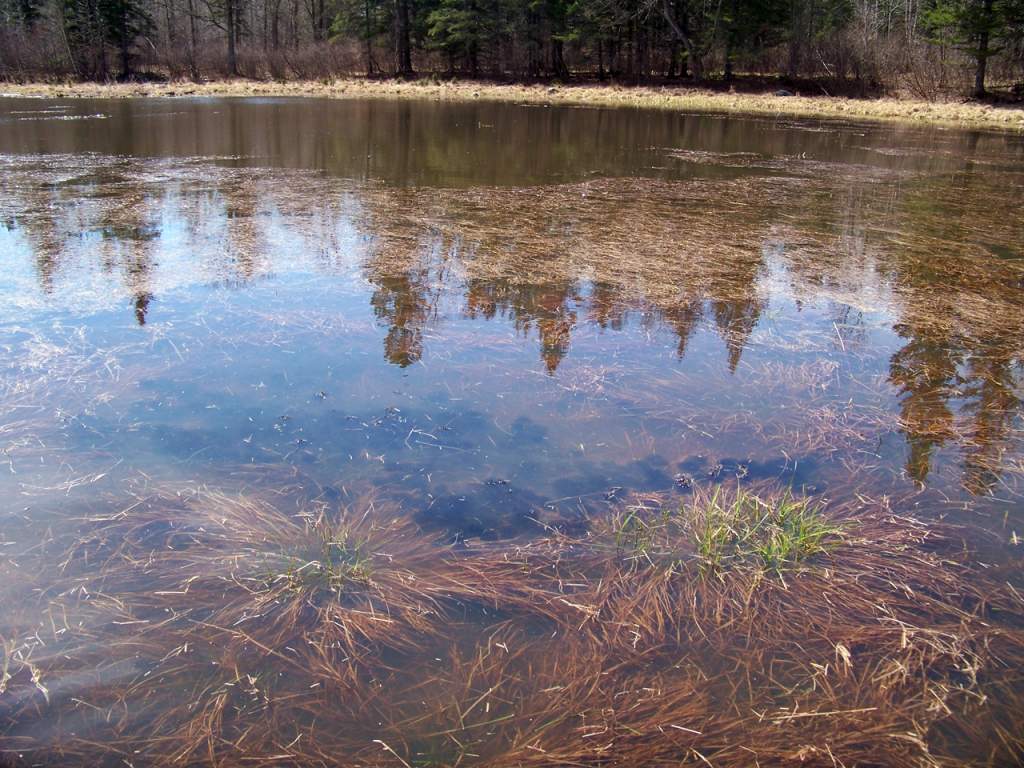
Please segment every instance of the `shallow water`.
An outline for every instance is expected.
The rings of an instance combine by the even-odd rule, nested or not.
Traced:
[[[85,518],[122,511],[152,487],[254,492],[297,486],[305,499],[335,501],[373,494],[440,541],[526,541],[550,523],[567,530],[636,499],[684,500],[694,488],[737,483],[792,489],[840,504],[861,497],[896,497],[919,517],[968,524],[980,559],[1003,566],[1016,562],[1024,513],[1024,137],[881,126],[533,106],[266,99],[0,100],[0,481],[2,499],[0,637],[18,633],[25,570],[58,569],[62,539]]]

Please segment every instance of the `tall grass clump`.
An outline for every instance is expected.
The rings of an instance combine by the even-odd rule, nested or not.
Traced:
[[[355,534],[344,527],[330,522],[321,517],[308,523],[313,541],[307,551],[295,553],[275,553],[274,562],[267,564],[278,566],[267,571],[266,582],[268,588],[281,583],[296,592],[325,590],[342,598],[348,593],[370,587],[374,584],[373,575],[373,553],[369,548],[371,540],[357,538]]]
[[[85,532],[68,554],[64,569],[71,574],[65,594],[98,593],[116,596],[142,616],[176,615],[204,628],[207,635],[276,654],[288,646],[310,666],[320,665],[338,675],[365,656],[376,657],[384,649],[407,650],[423,647],[425,639],[443,632],[458,599],[473,600],[483,588],[456,578],[448,548],[438,544],[407,519],[366,497],[345,505],[332,505],[200,489],[188,494],[150,493],[121,515],[87,521]]]
[[[822,503],[811,499],[794,497],[791,493],[767,499],[739,490],[728,499],[718,487],[710,497],[698,497],[693,501],[691,518],[697,557],[706,569],[717,572],[744,565],[753,565],[770,572],[780,573],[813,557],[830,551],[838,545],[843,528],[826,520]]]
[[[611,519],[608,529],[614,538],[615,550],[624,557],[670,568],[683,568],[697,564],[702,572],[720,575],[740,569],[766,574],[778,574],[801,567],[816,556],[833,551],[842,541],[843,526],[829,519],[823,503],[817,499],[796,496],[791,492],[764,496],[749,492],[738,486],[731,491],[718,486],[711,492],[696,491],[691,500],[675,509],[666,507],[654,512],[640,504]],[[600,548],[599,538],[594,542]]]

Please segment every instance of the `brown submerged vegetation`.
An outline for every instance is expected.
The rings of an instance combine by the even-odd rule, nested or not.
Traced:
[[[889,217],[864,214],[872,229],[834,235],[833,186],[818,179],[665,183],[606,180],[544,189],[365,191],[357,225],[374,236],[363,264],[392,363],[418,361],[448,269],[464,271],[466,316],[509,314],[518,330],[537,328],[547,370],[554,372],[578,327],[571,301],[585,281],[595,287],[585,310],[604,329],[639,311],[673,327],[682,356],[695,326],[706,315],[727,347],[728,366],[761,365],[756,383],[794,408],[762,418],[738,410],[720,429],[761,429],[765,437],[798,452],[830,449],[850,467],[851,488],[830,487],[830,499],[791,497],[768,485],[712,493],[700,487],[681,509],[667,494],[652,494],[562,531],[554,518],[531,540],[442,546],[384,500],[325,501],[299,492],[313,484],[271,477],[266,465],[250,465],[230,474],[231,482],[276,488],[273,494],[148,489],[129,507],[83,520],[56,573],[17,593],[19,623],[8,622],[0,663],[0,751],[13,764],[484,766],[1012,765],[1024,760],[1024,635],[1019,575],[986,566],[963,545],[964,532],[934,519],[913,517],[916,499],[866,498],[855,487],[882,462],[864,451],[890,430],[903,429],[911,448],[906,473],[921,481],[943,441],[964,448],[971,492],[985,493],[987,472],[1015,493],[1024,474],[1018,455],[1023,434],[1013,372],[1022,334],[1017,260],[992,265],[974,235],[983,227],[1012,243],[1021,222],[983,210],[984,194],[961,201],[970,216],[952,223],[929,185],[912,190]],[[844,238],[860,245],[894,294],[904,344],[880,378],[854,379],[868,395],[847,406],[821,394],[861,352],[840,321],[834,335],[751,338],[767,304],[760,283],[773,242],[799,297],[802,290],[854,303],[860,295],[844,271]],[[679,381],[648,377],[643,401],[613,360],[602,360],[571,383],[587,394],[697,422],[699,404],[678,402]],[[58,361],[69,379],[118,362],[117,356],[75,356],[40,342],[37,360],[21,360],[29,395],[43,392]],[[13,468],[46,454],[32,416],[4,425]],[[817,354],[814,363],[750,362],[742,351],[759,344]],[[307,180],[276,200],[286,214],[306,204],[318,188]],[[235,234],[244,245],[258,239],[255,194]],[[706,214],[713,198],[736,215],[728,234]],[[797,209],[824,222],[820,230],[777,223]],[[0,560],[0,577],[32,571],[32,551],[12,563]],[[229,194],[244,188],[250,177],[238,172],[224,185]],[[775,202],[760,216],[747,201],[756,194]],[[887,408],[886,387],[900,391],[899,414]],[[962,228],[942,244],[926,233]]]
[[[1008,764],[1024,757],[1024,738],[1019,729],[1024,648],[1020,594],[970,561],[955,528],[898,514],[887,499],[834,507],[821,500],[721,488],[715,493],[700,490],[681,509],[653,496],[590,524],[589,533],[572,535],[553,529],[521,543],[442,546],[366,499],[339,506],[202,491],[186,496],[152,491],[123,513],[88,519],[64,563],[61,589],[40,596],[40,623],[5,643],[0,701],[0,745],[13,764],[273,765],[454,766],[878,765]]]

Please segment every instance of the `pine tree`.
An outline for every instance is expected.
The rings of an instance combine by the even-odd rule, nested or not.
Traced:
[[[358,40],[362,44],[366,76],[372,76],[379,73],[381,69],[374,56],[373,50],[375,42],[385,35],[392,21],[388,11],[390,6],[382,4],[377,0],[343,0],[338,6],[336,15],[330,29],[332,40],[345,38]]]
[[[440,0],[440,4],[427,15],[427,38],[432,48],[444,51],[447,56],[450,70],[454,71],[456,61],[460,60],[468,73],[475,77],[479,70],[479,51],[489,43],[492,33],[488,18],[482,13],[478,0]]]
[[[975,65],[973,95],[979,98],[987,95],[986,80],[989,60],[1006,46],[1015,41],[1019,41],[1024,33],[1024,0],[937,0],[925,15],[925,23],[934,40],[945,38],[973,58]]]
[[[129,79],[133,76],[132,61],[132,51],[137,38],[149,32],[153,26],[152,20],[138,0],[98,0],[100,20],[104,31],[104,39],[118,51],[120,62],[120,79]]]

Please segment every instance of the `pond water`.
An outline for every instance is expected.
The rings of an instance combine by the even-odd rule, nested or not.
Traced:
[[[840,505],[862,498],[899,498],[899,512],[962,525],[977,560],[1014,571],[1024,514],[1024,137],[903,127],[507,104],[259,99],[46,100],[0,99],[0,499],[0,636],[7,643],[44,626],[37,601],[57,594],[68,541],[87,522],[122,513],[154,491],[269,495],[286,486],[305,504],[341,505],[364,497],[412,522],[433,545],[521,546],[551,525],[567,532],[643,499],[679,505],[697,489],[742,485],[789,490]],[[38,702],[40,715],[8,722],[12,756],[57,744],[62,721]],[[376,748],[384,764],[456,764],[390,742]],[[90,687],[71,671],[48,687],[47,699],[88,700]],[[121,737],[159,722],[123,720]],[[51,764],[78,764],[71,751]],[[102,665],[81,661],[83,676]],[[121,751],[110,764],[133,764]]]

